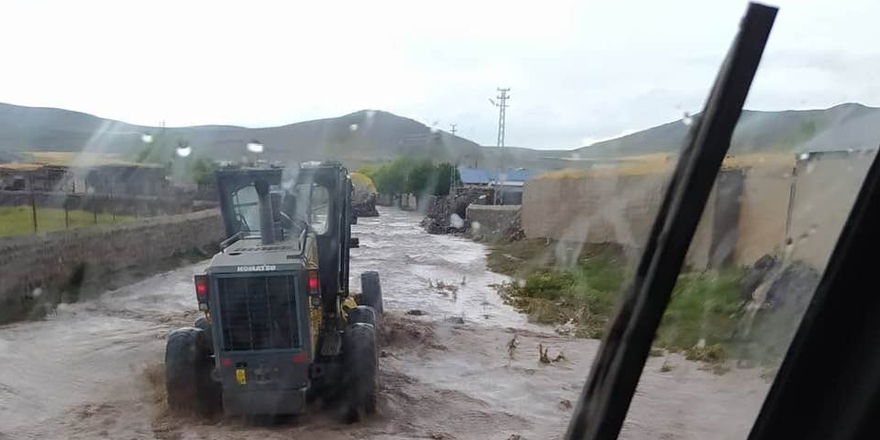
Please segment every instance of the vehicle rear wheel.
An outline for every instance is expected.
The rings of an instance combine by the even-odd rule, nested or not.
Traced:
[[[378,328],[377,325],[376,312],[374,308],[366,305],[360,305],[348,311],[349,323],[353,324],[356,323],[363,323],[372,325]]]
[[[379,379],[378,364],[378,348],[375,327],[365,323],[355,323],[348,327],[343,340],[343,354],[346,377],[345,381],[347,418],[351,421],[361,420],[365,416],[376,412],[378,400]]]
[[[213,338],[211,323],[206,317],[202,316],[195,321],[193,326],[204,331],[210,353],[213,354],[214,351]]]
[[[219,384],[211,379],[211,371],[213,367],[213,360],[211,356],[205,332],[201,329],[195,328],[181,328],[171,333],[167,339],[165,358],[165,372],[166,388],[169,406],[172,410],[184,412],[194,412],[201,415],[209,415],[219,408],[221,390]]]
[[[377,317],[381,316],[384,311],[383,304],[383,300],[380,282],[379,273],[375,271],[368,271],[361,274],[362,298],[362,304],[372,307],[376,312]]]

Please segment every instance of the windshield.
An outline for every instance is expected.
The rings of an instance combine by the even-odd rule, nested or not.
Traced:
[[[748,38],[753,71],[731,73],[731,48],[741,43],[747,0],[634,0],[287,2],[7,0],[0,10],[0,185],[0,440],[45,438],[386,439],[524,440],[564,438],[585,391],[597,402],[589,377],[625,382],[634,392],[606,394],[630,405],[619,412],[620,439],[746,440],[777,384],[784,384],[791,347],[825,346],[795,338],[829,277],[836,247],[880,145],[880,31],[877,0],[766,0],[780,7],[765,45]],[[636,332],[640,354],[604,363],[610,351]],[[696,160],[691,145],[710,139],[714,161]],[[709,99],[733,79],[739,99]],[[641,297],[648,279],[662,281],[661,296]],[[699,176],[704,192],[685,191],[684,176]],[[857,312],[863,304],[848,292],[834,292]],[[729,132],[708,124],[722,111]],[[855,370],[847,379],[875,386]],[[671,242],[680,246],[676,254],[657,251]],[[854,312],[853,326],[870,318]]]

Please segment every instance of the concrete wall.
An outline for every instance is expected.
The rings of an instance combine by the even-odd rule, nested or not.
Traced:
[[[711,262],[723,260],[742,266],[749,266],[766,253],[779,256],[789,250],[792,257],[820,270],[824,269],[871,162],[874,152],[813,153],[798,160],[756,161],[745,166],[734,161],[736,168],[727,166],[718,182],[722,182],[725,173],[743,173],[737,220],[717,219],[714,211],[730,201],[729,193],[719,199],[714,188],[689,251],[687,263],[694,268],[706,268]],[[638,249],[644,244],[662,198],[668,176],[665,172],[620,176],[605,171],[595,173],[583,172],[567,177],[563,174],[534,179],[525,184],[521,222],[526,236],[589,243],[613,242]],[[723,259],[714,254],[725,251],[732,252],[731,258]],[[716,230],[723,225],[728,232]]]
[[[824,269],[865,177],[874,154],[867,156],[859,152],[853,157],[844,153],[813,153],[808,159],[799,161],[795,173],[796,182],[790,218],[789,236],[792,240],[791,250],[794,258],[805,262],[814,267]]]
[[[149,266],[170,257],[217,244],[222,239],[223,229],[219,210],[208,210],[194,213],[153,218],[138,222],[111,226],[95,226],[33,235],[9,237],[0,239],[0,305],[5,309],[23,307],[38,286],[45,291],[62,289],[71,282],[73,277],[82,276],[87,280],[99,278],[109,273],[145,265]]]
[[[486,205],[472,204],[467,207],[466,216],[466,221],[471,224],[471,234],[474,236],[481,236],[489,240],[496,240],[501,238],[506,230],[515,220],[521,209],[520,205]]]
[[[587,175],[557,178],[541,178],[528,181],[524,187],[522,211],[522,226],[527,237],[544,237],[564,241],[590,243],[618,243],[633,251],[632,258],[637,257],[649,234],[664,194],[669,178],[669,174],[648,174],[621,176],[603,174],[594,176]],[[710,244],[712,237],[710,224],[702,220],[695,235],[687,263],[691,266],[705,268],[708,264]],[[704,216],[711,216],[714,209],[714,190]]]
[[[746,170],[743,192],[742,209],[740,213],[740,224],[739,235],[736,247],[735,264],[748,267],[765,254],[778,255],[783,249],[786,236],[790,198],[794,182],[792,177],[793,167],[754,168]]]

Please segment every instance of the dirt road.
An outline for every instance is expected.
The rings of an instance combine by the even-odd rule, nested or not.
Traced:
[[[418,229],[418,215],[385,209],[379,218],[364,219],[354,228],[362,248],[353,252],[352,273],[380,269],[389,316],[383,329],[381,416],[362,424],[340,425],[332,411],[313,410],[305,416],[265,426],[239,419],[187,420],[166,414],[162,394],[161,363],[166,332],[191,322],[196,315],[191,277],[202,265],[185,267],[103,295],[100,299],[62,307],[46,321],[0,326],[0,439],[38,438],[187,439],[286,439],[300,437],[314,439],[408,439],[412,438],[507,439],[516,434],[528,439],[560,438],[598,345],[598,341],[569,339],[533,324],[501,302],[490,285],[505,278],[486,271],[483,245],[447,236],[430,236]],[[744,439],[768,387],[755,370],[735,370],[721,377],[698,369],[699,365],[674,356],[650,358],[624,430],[623,439]],[[562,353],[565,359],[547,365],[538,362],[538,344],[549,347],[550,358]],[[430,313],[419,317],[402,315],[413,308]],[[508,345],[516,334],[516,348],[511,351]],[[673,369],[661,372],[664,361]]]

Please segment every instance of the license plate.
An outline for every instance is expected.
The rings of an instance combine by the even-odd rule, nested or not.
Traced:
[[[246,371],[244,368],[237,368],[235,374],[237,381],[240,385],[246,385],[247,382]]]

